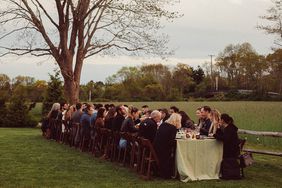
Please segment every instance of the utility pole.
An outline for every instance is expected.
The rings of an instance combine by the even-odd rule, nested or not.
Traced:
[[[207,55],[210,56],[211,60],[211,62],[209,63],[211,63],[210,67],[211,71],[210,73],[211,83],[211,88],[214,88],[213,81],[212,72],[213,74],[213,66],[212,59],[214,55]]]
[[[210,67],[211,71],[211,76],[212,78],[212,73],[213,69],[211,68],[213,68],[212,59],[214,55],[207,55],[210,56],[211,60],[211,62],[209,63],[211,63]]]

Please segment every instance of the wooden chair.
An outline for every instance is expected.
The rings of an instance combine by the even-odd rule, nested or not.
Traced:
[[[49,139],[55,139],[56,127],[55,129],[56,125],[56,120],[52,118],[53,119],[49,119],[49,123],[48,127],[46,131],[46,138]]]
[[[141,168],[140,171],[141,177],[147,180],[151,179],[152,168],[154,164],[156,168],[159,168],[159,161],[155,151],[152,144],[151,144],[150,140],[141,138],[142,152]]]
[[[80,146],[80,150],[81,152],[88,151],[89,149],[90,140],[91,138],[90,133],[90,129],[84,129],[86,130],[82,131],[81,135]]]
[[[123,166],[127,165],[126,164],[126,155],[127,157],[129,147],[128,146],[128,142],[129,138],[128,137],[128,133],[124,132],[120,132],[120,137],[121,139],[125,139],[127,143],[126,146],[127,147],[122,148],[118,146],[118,157],[117,161],[120,162],[122,162]]]
[[[64,126],[64,133],[62,130],[61,135],[61,139],[62,143],[67,144],[71,143],[70,142],[70,123],[71,123],[70,121],[62,120],[62,126]]]
[[[142,152],[141,142],[141,138],[138,137],[134,135],[130,135],[129,137],[130,151],[130,161],[129,166],[131,169],[135,169],[137,173],[139,171],[141,166]]]
[[[116,131],[117,132],[113,132],[112,135],[112,139],[110,145],[110,149],[109,153],[110,151],[111,160],[112,162],[117,160],[119,158],[117,157],[119,152],[117,151],[119,151],[118,146],[119,148],[120,133]]]
[[[244,169],[245,165],[242,163],[245,162],[241,160],[241,156],[240,158],[242,151],[243,153],[243,148],[246,142],[246,139],[239,139],[239,141],[238,145],[240,150],[239,157],[238,158],[240,162],[240,166],[241,176],[242,178],[246,177],[244,175]]]
[[[55,130],[56,133],[55,134],[55,140],[58,142],[62,141],[61,140],[62,126],[62,120],[56,120],[55,127],[56,132]]]
[[[101,129],[97,127],[96,127],[92,130],[94,130],[94,135],[92,135],[90,143],[91,151],[92,155],[97,155],[98,152],[100,152],[100,148],[99,147],[101,139]]]
[[[80,146],[82,137],[82,131],[81,133],[82,126],[80,123],[76,132],[76,134],[74,140],[74,145],[77,150]]]
[[[102,132],[102,141],[103,155],[106,159],[111,158],[112,153],[111,149],[113,148],[111,146],[113,138],[113,133],[110,129],[104,128]]]
[[[70,147],[75,146],[75,139],[77,132],[79,128],[79,123],[77,123],[71,122],[70,133],[70,143],[69,141]]]
[[[97,147],[96,154],[96,156],[98,152],[100,156],[101,156],[107,153],[107,150],[110,144],[110,141],[112,133],[111,130],[110,130],[106,128],[100,128],[96,130],[100,130],[98,132],[99,135],[97,139],[96,146]]]

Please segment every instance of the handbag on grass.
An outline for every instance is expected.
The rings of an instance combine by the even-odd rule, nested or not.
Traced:
[[[250,166],[255,162],[253,158],[252,153],[248,152],[245,153],[241,155],[240,156],[240,163],[241,167],[245,168],[246,167]]]

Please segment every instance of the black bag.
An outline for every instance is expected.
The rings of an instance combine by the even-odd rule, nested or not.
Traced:
[[[241,179],[240,170],[240,166],[238,160],[235,158],[226,158],[222,160],[221,165],[221,170],[220,168],[221,174],[221,179],[229,180],[234,179],[232,180]]]
[[[254,163],[254,160],[252,154],[253,153],[247,152],[241,155],[240,156],[240,166],[243,168],[250,166]]]

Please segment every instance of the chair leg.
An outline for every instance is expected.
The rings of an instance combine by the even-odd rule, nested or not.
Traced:
[[[123,165],[124,167],[126,163],[127,147],[127,145],[124,150],[123,163],[122,161]]]
[[[144,149],[142,153],[141,166],[140,170],[140,174],[143,174],[144,168],[145,158],[145,154],[146,150]]]
[[[150,178],[151,172],[151,162],[149,157],[148,162],[148,166],[147,170],[146,177],[149,181]]]

